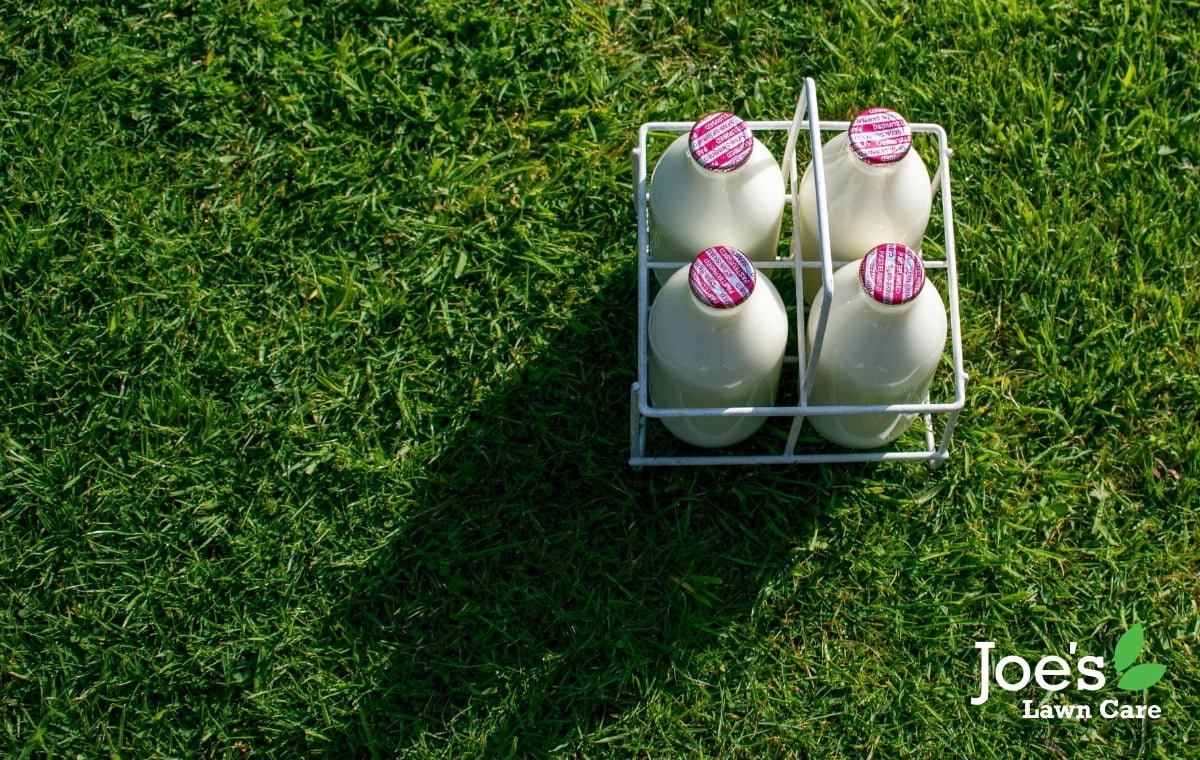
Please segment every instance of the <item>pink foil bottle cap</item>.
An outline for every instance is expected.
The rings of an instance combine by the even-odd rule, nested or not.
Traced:
[[[740,250],[727,246],[716,246],[707,249],[699,254],[692,263],[689,270],[689,284],[694,295],[704,305],[719,309],[733,308],[744,302],[754,290],[756,279],[756,271],[752,263]]]
[[[912,131],[907,121],[897,112],[883,108],[872,108],[860,112],[852,122],[849,131],[849,141],[856,154],[864,161],[871,165],[889,164],[903,159],[911,147],[912,139]]]
[[[717,112],[706,116],[696,122],[689,134],[689,147],[692,157],[706,170],[723,172],[731,171],[741,166],[748,160],[753,148],[753,135],[748,125],[740,118],[728,112]]]
[[[904,304],[914,299],[922,290],[925,280],[923,263],[918,253],[900,243],[887,243],[875,247],[864,257],[860,266],[859,278],[864,291],[878,303],[888,305]]]

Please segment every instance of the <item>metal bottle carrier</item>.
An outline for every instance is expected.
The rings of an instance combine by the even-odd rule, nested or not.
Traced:
[[[651,122],[640,125],[637,147],[632,151],[635,205],[637,213],[638,307],[637,379],[631,386],[631,467],[674,465],[735,465],[893,461],[924,461],[935,470],[946,461],[957,420],[965,402],[967,376],[963,363],[949,163],[952,155],[944,128],[934,123],[911,123],[912,132],[935,134],[938,146],[938,164],[931,181],[935,198],[940,195],[945,259],[924,260],[931,279],[945,277],[939,288],[944,293],[949,313],[953,400],[935,403],[928,396],[922,404],[840,406],[812,405],[808,401],[822,348],[829,311],[821,310],[811,356],[806,346],[806,330],[801,269],[820,267],[826,304],[832,299],[834,284],[828,232],[828,215],[823,161],[812,161],[820,246],[820,261],[801,261],[799,251],[799,184],[796,150],[801,131],[807,129],[813,159],[821,158],[821,131],[847,131],[849,122],[819,120],[815,80],[806,78],[792,121],[747,121],[753,132],[786,131],[788,135],[781,166],[785,182],[786,204],[790,204],[792,231],[789,257],[755,264],[760,269],[793,269],[795,284],[795,334],[798,352],[785,357],[785,367],[796,366],[797,405],[723,408],[653,407],[647,392],[648,356],[648,318],[650,306],[651,269],[679,267],[678,263],[649,261],[647,166],[647,139],[650,132],[683,133],[690,130],[694,122]],[[791,418],[790,430],[781,452],[774,454],[741,454],[695,448],[698,453],[678,455],[652,455],[647,452],[647,420],[675,416],[742,416]],[[844,450],[822,440],[823,450],[797,450],[806,416],[916,412],[924,427],[923,446],[906,449],[898,445],[910,436],[903,436],[890,447],[870,450]],[[940,435],[935,425],[935,419],[941,422]],[[750,439],[764,434],[762,428]]]

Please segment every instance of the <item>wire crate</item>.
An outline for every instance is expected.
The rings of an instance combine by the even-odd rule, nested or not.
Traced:
[[[801,271],[806,268],[820,268],[826,304],[832,300],[833,288],[824,168],[821,160],[812,161],[820,248],[819,261],[802,261],[800,254],[797,147],[803,132],[807,133],[812,157],[821,157],[821,133],[847,131],[850,122],[819,120],[815,80],[806,78],[791,121],[748,121],[754,133],[788,132],[781,165],[785,183],[785,204],[791,208],[791,235],[789,256],[755,264],[759,269],[790,269],[794,272],[796,353],[785,356],[785,367],[793,368],[796,380],[795,405],[723,408],[653,407],[647,389],[648,359],[648,322],[653,268],[678,268],[679,262],[650,262],[647,168],[647,143],[651,133],[685,133],[695,122],[647,122],[639,127],[637,147],[632,151],[634,203],[637,215],[637,277],[638,281],[637,378],[631,387],[630,438],[630,465],[637,470],[647,466],[792,464],[882,461],[926,461],[931,468],[938,468],[948,459],[953,433],[965,401],[968,375],[964,372],[951,189],[950,162],[952,155],[944,128],[934,123],[910,123],[913,134],[926,133],[936,136],[939,159],[931,180],[935,200],[941,201],[944,258],[930,260],[921,252],[928,274],[945,278],[942,288],[949,313],[952,399],[912,404],[844,406],[812,405],[808,401],[824,339],[829,310],[821,310],[811,354],[807,346]],[[780,452],[743,454],[696,449],[699,453],[657,455],[647,452],[648,420],[674,416],[740,416],[792,418],[788,434]],[[809,415],[917,413],[917,424],[924,423],[923,445],[904,447],[905,436],[883,449],[845,450],[824,441],[822,450],[798,450],[803,422]]]

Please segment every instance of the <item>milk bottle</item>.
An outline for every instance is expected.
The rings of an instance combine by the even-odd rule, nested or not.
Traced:
[[[890,243],[874,247],[861,261],[844,266],[834,274],[834,290],[825,336],[809,401],[810,405],[870,405],[924,403],[947,340],[947,318],[943,302],[934,285],[926,280],[920,255],[902,244]],[[883,446],[898,438],[916,418],[915,414],[809,415],[806,420],[825,438],[844,447],[862,449]],[[806,331],[810,348],[815,341],[819,314],[825,307],[824,291],[817,292]]]
[[[680,135],[667,149],[654,168],[649,188],[650,236],[650,258],[655,261],[690,262],[698,252],[715,245],[733,246],[755,261],[772,261],[776,258],[785,199],[784,182],[778,162],[764,144],[754,137],[747,123],[729,112],[716,112],[697,121],[688,135]],[[660,284],[671,276],[671,269],[656,269]]]
[[[822,146],[831,254],[835,270],[839,264],[857,260],[879,243],[897,242],[919,252],[930,215],[932,196],[930,176],[922,159],[911,147],[912,133],[907,121],[895,111],[882,108],[872,108],[859,113],[848,130],[833,137]],[[813,173],[811,163],[803,174],[799,190],[799,225],[802,261],[820,261],[820,255]],[[803,275],[805,300],[810,303],[821,286],[820,269],[805,268]]]
[[[649,359],[648,390],[654,407],[719,408],[772,405],[777,391],[788,332],[784,302],[771,282],[760,275],[744,254],[733,247],[720,245],[703,250],[690,265],[674,271],[652,304],[648,324]],[[662,417],[663,424],[680,439],[700,447],[720,447],[740,442],[759,429],[766,417]]]

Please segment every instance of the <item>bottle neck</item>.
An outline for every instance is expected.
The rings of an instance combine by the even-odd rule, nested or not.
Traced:
[[[857,297],[865,307],[882,316],[889,318],[901,318],[910,311],[921,296],[920,292],[909,300],[902,303],[890,304],[880,302],[870,295],[864,288],[860,280],[856,279],[852,282]]]
[[[717,183],[725,181],[730,177],[738,173],[741,169],[747,165],[748,161],[732,169],[723,170],[709,169],[704,167],[692,154],[690,149],[685,145],[684,150],[687,159],[686,162],[699,181]]]
[[[737,305],[724,308],[719,308],[711,306],[703,302],[701,298],[697,296],[693,293],[689,292],[689,300],[692,306],[700,317],[710,320],[729,320],[739,313],[749,299],[753,297],[753,293],[748,296],[745,301]]]
[[[886,176],[896,171],[901,163],[907,158],[907,152],[904,158],[888,163],[871,163],[858,154],[848,139],[843,148],[843,161],[851,166],[855,171],[860,172],[865,176],[874,177]]]

